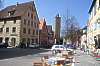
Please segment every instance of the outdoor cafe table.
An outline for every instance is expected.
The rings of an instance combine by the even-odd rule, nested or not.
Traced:
[[[62,64],[63,66],[65,59],[66,58],[58,57],[52,57],[48,59],[48,65],[52,65],[51,66],[53,65]]]

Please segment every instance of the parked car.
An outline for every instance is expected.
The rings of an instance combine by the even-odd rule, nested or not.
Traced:
[[[0,43],[0,48],[7,48],[8,47],[8,43]]]
[[[64,45],[53,45],[51,49],[53,55],[57,54],[58,53],[62,53],[60,52],[64,50],[65,51],[66,51],[66,47],[65,49]]]
[[[39,46],[39,44],[33,43],[28,46],[31,48],[38,48]]]
[[[65,45],[53,45],[51,49],[52,50],[65,50],[67,49],[63,46]]]
[[[21,43],[17,46],[15,47],[19,48],[26,48],[26,44],[25,43]]]
[[[67,50],[72,51],[74,50],[72,49],[75,49],[74,45],[70,44],[66,44],[65,46]]]

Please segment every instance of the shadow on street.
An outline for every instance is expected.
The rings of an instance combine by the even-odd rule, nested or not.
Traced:
[[[31,55],[32,55],[43,52],[47,52],[49,50],[41,49],[32,49],[26,48],[28,49],[16,48],[0,48],[0,60],[5,59],[11,58],[24,56]]]

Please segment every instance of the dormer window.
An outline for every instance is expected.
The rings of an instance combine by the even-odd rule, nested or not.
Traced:
[[[8,11],[9,15],[10,16],[14,15],[15,11],[15,9],[14,9],[10,11]]]
[[[9,14],[9,16],[14,15],[14,12],[8,12]]]

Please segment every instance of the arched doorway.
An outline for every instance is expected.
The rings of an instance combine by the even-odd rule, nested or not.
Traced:
[[[5,43],[4,43],[7,48],[8,45],[9,37],[6,37],[5,39]]]
[[[9,39],[7,36],[5,39],[5,43],[8,43]]]
[[[0,37],[0,43],[2,43],[3,39],[4,38]]]
[[[16,42],[16,38],[12,38],[11,41],[11,45],[14,46],[15,46]]]

